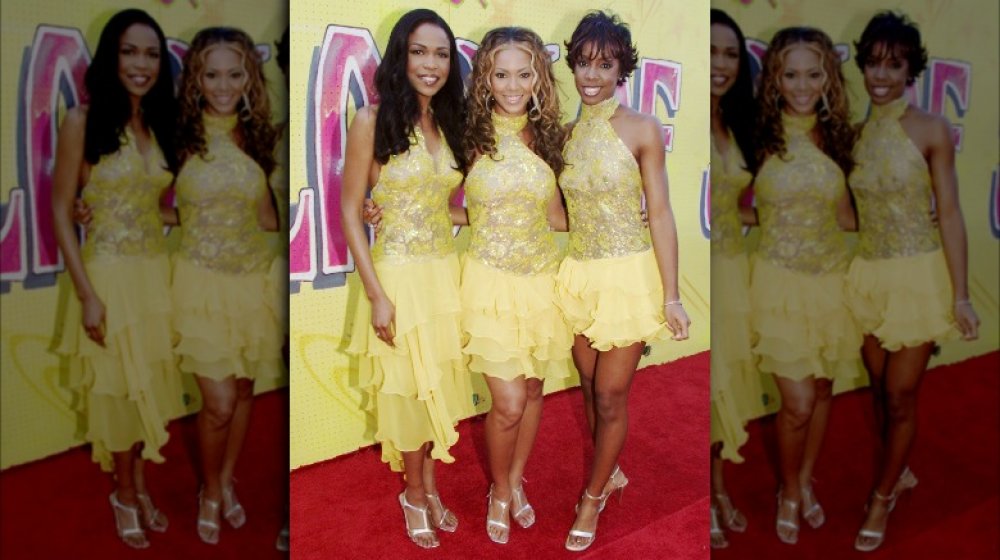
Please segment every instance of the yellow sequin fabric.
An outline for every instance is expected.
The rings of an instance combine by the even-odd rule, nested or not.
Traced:
[[[850,184],[857,206],[859,221],[859,237],[858,254],[864,258],[873,259],[909,256],[932,251],[940,247],[939,234],[931,219],[932,184],[926,161],[901,126],[899,120],[907,108],[907,100],[902,97],[886,105],[875,105],[854,149],[856,165],[850,176]]]
[[[745,162],[730,130],[729,135],[729,146],[725,153],[720,152],[713,139],[711,143],[711,167],[710,171],[711,189],[711,242],[713,254],[737,255],[743,253],[745,249],[744,238],[739,210],[739,199],[742,192],[753,181],[753,175],[745,169]]]
[[[159,196],[172,180],[172,174],[166,170],[166,162],[154,136],[150,135],[150,145],[146,158],[140,153],[134,134],[127,127],[121,147],[116,153],[104,155],[91,169],[88,182],[82,193],[83,199],[90,208],[93,216],[82,252],[83,258],[88,261],[97,256],[149,256],[165,253],[165,239],[159,211]]]
[[[268,195],[265,174],[258,164],[236,144],[232,134],[238,116],[217,117],[205,114],[203,118],[206,136],[207,152],[204,156],[193,156],[183,166],[178,176],[176,190],[183,234],[179,252],[179,256],[201,267],[228,274],[267,271],[274,256],[269,252],[266,234],[257,223],[257,206],[260,199]]]
[[[643,251],[651,247],[647,231],[641,219],[642,178],[635,158],[616,133],[609,121],[620,103],[613,97],[596,105],[583,105],[581,115],[564,150],[567,165],[560,178],[560,185],[566,200],[569,219],[569,256],[579,260],[585,260],[623,256]]]
[[[469,173],[465,185],[471,232],[469,255],[494,268],[518,274],[532,274],[555,270],[558,265],[558,247],[547,223],[547,205],[556,192],[555,176],[550,167],[524,144],[519,134],[527,123],[527,116],[505,117],[493,114],[493,123],[496,133],[497,153],[480,157]]]
[[[403,262],[441,256],[454,252],[451,220],[448,208],[450,193],[462,182],[462,173],[455,169],[456,161],[442,133],[440,136],[439,151],[436,157],[429,152],[424,136],[419,126],[415,126],[410,149],[404,153],[393,155],[381,169],[378,181],[371,193],[373,201],[382,208],[382,228],[372,248],[373,260]]]
[[[848,262],[848,249],[836,219],[837,202],[846,193],[844,176],[840,168],[813,143],[809,134],[815,124],[815,116],[795,117],[784,114],[782,118],[786,135],[787,154],[782,157],[773,154],[763,163],[754,184],[760,222],[761,238],[758,253],[759,257],[781,267],[809,274],[820,274],[844,270]]]

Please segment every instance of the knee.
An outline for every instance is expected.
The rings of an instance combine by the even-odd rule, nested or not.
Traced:
[[[886,396],[886,408],[889,418],[893,421],[906,421],[911,419],[915,416],[916,394],[914,390],[910,389],[900,389],[896,390],[888,390]]]
[[[816,381],[814,391],[814,401],[817,403],[830,401],[832,398],[832,381],[823,379]]]
[[[528,402],[537,402],[543,398],[543,383],[539,381],[537,382],[529,381],[526,386],[526,397]]]
[[[232,419],[236,407],[237,401],[235,393],[234,395],[206,397],[203,403],[201,413],[212,428],[221,428],[227,426]]]
[[[598,389],[595,395],[595,405],[598,416],[604,421],[612,421],[621,418],[626,414],[627,400],[628,394],[626,390],[620,389]]]
[[[492,405],[491,412],[499,426],[503,429],[509,429],[519,424],[523,415],[526,404],[525,398],[505,398],[494,400]]]
[[[237,381],[237,399],[240,401],[251,401],[254,397],[254,381],[247,379],[241,379]]]
[[[803,427],[809,423],[815,406],[815,398],[804,398],[784,399],[782,402],[781,411],[785,424],[792,428],[797,429]]]

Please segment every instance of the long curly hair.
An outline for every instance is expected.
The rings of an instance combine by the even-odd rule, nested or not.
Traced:
[[[467,160],[471,161],[476,155],[488,155],[495,160],[496,150],[495,130],[492,121],[494,98],[491,93],[490,78],[494,72],[497,53],[506,48],[516,48],[530,55],[533,76],[531,98],[528,103],[528,126],[533,134],[532,148],[553,170],[558,176],[565,166],[562,151],[567,132],[561,123],[561,113],[551,59],[540,37],[529,29],[518,27],[502,27],[487,32],[473,60],[468,101],[467,127],[464,142]]]
[[[84,154],[85,160],[92,165],[97,163],[103,155],[114,153],[120,150],[125,129],[132,115],[129,94],[122,83],[118,73],[120,41],[127,28],[137,24],[150,27],[158,36],[160,61],[159,72],[153,85],[140,101],[142,121],[152,132],[166,160],[168,170],[175,173],[177,169],[177,159],[174,144],[173,128],[176,121],[177,107],[165,36],[157,22],[144,11],[136,9],[125,9],[115,14],[103,28],[95,54],[85,74],[84,83],[89,96],[89,106],[85,129]]]
[[[850,121],[847,94],[839,57],[830,38],[818,29],[806,27],[790,27],[778,31],[773,38],[763,59],[759,98],[757,160],[763,163],[772,153],[782,157],[787,153],[782,117],[786,103],[781,93],[781,81],[788,52],[795,47],[804,46],[817,54],[824,77],[823,90],[816,107],[820,149],[838,164],[845,174],[849,174],[853,165],[852,152],[855,133]]]
[[[462,139],[464,123],[464,88],[461,76],[459,55],[454,35],[447,23],[434,11],[427,9],[415,9],[403,15],[391,30],[384,57],[375,73],[375,86],[379,96],[379,109],[376,116],[374,149],[376,161],[384,165],[391,156],[407,152],[410,147],[410,139],[420,115],[420,109],[416,93],[407,76],[408,50],[409,36],[420,24],[429,23],[438,26],[446,33],[450,45],[449,70],[446,82],[432,99],[430,105],[435,122],[440,128],[458,164],[458,169],[464,170],[467,164],[462,147]]]
[[[240,55],[247,79],[241,98],[236,107],[239,118],[235,131],[237,143],[263,170],[268,177],[275,168],[274,150],[278,136],[277,131],[271,123],[271,107],[260,55],[256,50],[252,38],[242,30],[225,27],[212,27],[201,30],[197,33],[184,57],[180,91],[180,114],[177,128],[179,157],[182,162],[196,155],[204,157],[207,152],[205,132],[202,115],[207,103],[201,91],[201,82],[205,69],[207,54],[218,47],[231,49]]]
[[[755,172],[758,164],[754,148],[755,126],[757,107],[754,95],[749,53],[746,45],[745,36],[735,21],[724,11],[712,8],[711,13],[711,25],[723,25],[731,29],[736,36],[739,46],[739,66],[737,76],[732,86],[720,99],[721,114],[724,125],[731,130],[749,171]]]

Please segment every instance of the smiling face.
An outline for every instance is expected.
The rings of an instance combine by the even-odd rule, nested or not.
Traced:
[[[581,50],[581,55],[574,65],[573,73],[576,88],[584,104],[594,105],[606,100],[614,95],[621,75],[619,62],[618,58],[608,57],[603,53],[596,53],[594,45],[586,43]]]
[[[509,43],[498,48],[494,54],[493,70],[489,78],[490,91],[495,100],[494,110],[500,115],[515,116],[526,114],[528,102],[531,100],[532,90],[536,80],[534,71],[532,67],[532,57],[523,47]]]
[[[815,48],[806,43],[799,43],[789,47],[783,57],[784,64],[779,77],[779,90],[785,103],[785,111],[791,115],[802,116],[811,115],[816,112],[816,106],[823,94],[826,81],[826,77],[821,65],[821,58]]]
[[[909,64],[906,58],[891,50],[884,44],[879,44],[872,49],[871,55],[865,63],[863,70],[864,82],[865,87],[874,105],[881,105],[892,102],[904,94],[910,78]]]
[[[133,100],[139,100],[152,89],[160,72],[161,56],[159,39],[155,31],[148,25],[137,23],[128,27],[119,40],[118,61],[118,76],[123,86]]]
[[[244,67],[242,54],[235,45],[223,43],[210,46],[204,56],[205,64],[200,80],[201,92],[206,101],[206,111],[210,114],[218,116],[226,116],[235,114],[239,102],[245,89],[248,79],[247,73]]]
[[[430,99],[445,85],[450,69],[451,48],[447,34],[442,28],[432,23],[423,23],[415,28],[408,37],[407,76],[410,83],[418,95]]]
[[[711,79],[710,92],[712,96],[722,98],[734,84],[739,73],[739,64],[740,46],[735,31],[726,24],[717,23],[711,25],[710,46],[710,67]]]

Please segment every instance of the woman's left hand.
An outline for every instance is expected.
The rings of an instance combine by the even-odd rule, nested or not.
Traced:
[[[978,337],[978,329],[980,321],[973,307],[972,303],[968,300],[956,302],[954,306],[954,316],[959,329],[962,333],[964,340],[976,340]]]
[[[672,303],[664,307],[664,313],[666,324],[673,334],[672,339],[678,341],[685,340],[689,338],[688,329],[691,323],[683,307],[680,303]]]

